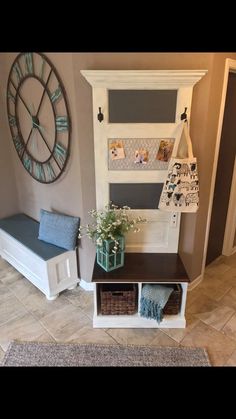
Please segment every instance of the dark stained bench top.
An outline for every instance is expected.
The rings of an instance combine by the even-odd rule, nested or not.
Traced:
[[[114,270],[107,272],[100,267],[95,260],[92,282],[160,282],[189,282],[189,278],[181,259],[179,255],[175,253],[125,253],[124,266]]]
[[[39,227],[39,223],[28,216],[24,214],[17,214],[0,220],[0,229],[1,229],[10,235],[21,243],[41,258],[46,261],[52,258],[64,253],[68,250],[62,248],[45,242],[38,239]]]

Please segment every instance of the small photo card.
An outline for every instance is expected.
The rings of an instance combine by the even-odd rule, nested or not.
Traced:
[[[144,149],[145,148],[141,148],[135,151],[135,158],[134,163],[139,164],[147,164],[148,160],[148,154],[149,154],[148,150]]]
[[[161,161],[168,162],[171,156],[173,149],[174,144],[173,141],[167,139],[163,140],[165,139],[161,140],[157,154],[156,159]]]
[[[113,160],[124,159],[125,157],[124,149],[123,145],[123,141],[121,140],[116,140],[109,144],[109,153],[111,160]]]

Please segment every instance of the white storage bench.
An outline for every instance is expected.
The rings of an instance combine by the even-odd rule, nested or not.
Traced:
[[[52,300],[56,298],[60,292],[66,289],[72,289],[76,287],[78,282],[77,262],[76,251],[72,250],[69,251],[51,244],[49,244],[38,239],[39,227],[39,222],[36,221],[24,214],[17,214],[10,217],[6,218],[0,220],[0,253],[1,257],[9,262],[13,266],[46,295],[47,299]]]
[[[92,280],[95,284],[94,295],[94,307],[93,328],[185,328],[186,324],[185,313],[186,301],[189,278],[181,259],[179,255],[174,253],[125,253],[125,266],[109,272],[104,271],[95,261]],[[163,312],[164,314],[163,319],[159,325],[156,320],[140,316],[140,309],[142,288],[145,284],[154,285],[154,284],[165,285],[170,285],[174,287],[176,293],[168,309],[166,304]],[[121,314],[122,309],[127,314]]]

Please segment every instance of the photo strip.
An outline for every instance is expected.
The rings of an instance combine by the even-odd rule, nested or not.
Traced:
[[[162,139],[157,153],[156,159],[161,161],[168,162],[171,156],[173,149],[173,145],[174,147],[173,141],[166,139]]]
[[[123,145],[123,141],[121,140],[115,140],[115,141],[109,144],[109,152],[111,160],[113,160],[124,159],[125,157],[124,149]]]
[[[149,154],[147,149],[143,148],[141,148],[135,151],[135,161],[133,161],[137,164],[147,164],[148,160],[148,154]]]

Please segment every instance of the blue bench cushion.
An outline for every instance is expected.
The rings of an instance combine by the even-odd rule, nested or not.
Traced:
[[[43,242],[38,239],[39,229],[39,222],[36,221],[24,214],[17,214],[10,217],[5,218],[0,220],[0,229],[1,229],[13,237],[40,257],[46,261],[52,258],[61,254],[65,253],[65,249],[54,245]]]

